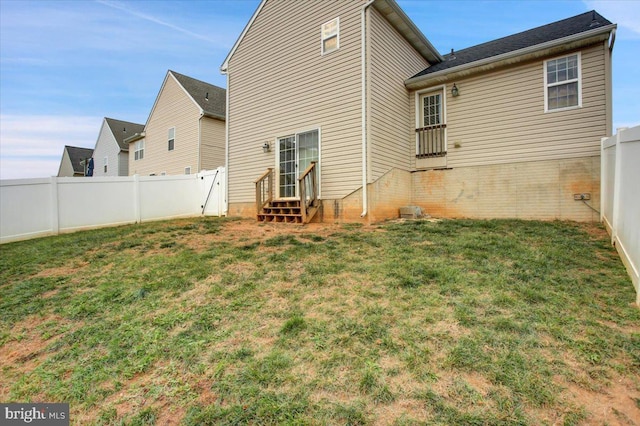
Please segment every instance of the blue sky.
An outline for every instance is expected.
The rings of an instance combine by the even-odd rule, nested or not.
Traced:
[[[64,145],[94,148],[103,116],[144,124],[168,69],[223,87],[226,79],[219,73],[219,67],[258,5],[260,0],[214,1],[127,1],[105,0],[44,1],[0,0],[0,179],[8,179],[51,176],[57,173]],[[398,0],[399,5],[441,53],[457,50],[572,16],[594,9],[618,26],[613,63],[614,127],[640,125],[640,84],[636,81],[640,68],[640,0],[610,1],[448,1]]]

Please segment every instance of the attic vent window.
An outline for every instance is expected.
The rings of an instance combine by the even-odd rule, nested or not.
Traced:
[[[175,127],[173,127],[168,130],[168,151],[172,151],[174,150],[175,138]]]
[[[339,49],[339,17],[332,20],[323,24],[321,28],[321,50],[323,55],[334,51]]]

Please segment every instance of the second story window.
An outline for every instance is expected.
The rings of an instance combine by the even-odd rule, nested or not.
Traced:
[[[104,173],[107,173],[108,167],[108,157],[105,156],[103,159],[103,167]]]
[[[581,91],[580,54],[577,53],[572,55],[560,58],[545,61],[544,65],[545,71],[544,79],[545,81],[545,112],[564,109],[579,107],[581,106]]]
[[[134,160],[140,160],[144,158],[144,139],[135,142]]]
[[[168,150],[170,151],[174,150],[175,138],[175,127],[173,127],[168,130]]]
[[[339,18],[336,18],[322,25],[321,30],[322,52],[323,55],[339,49]]]

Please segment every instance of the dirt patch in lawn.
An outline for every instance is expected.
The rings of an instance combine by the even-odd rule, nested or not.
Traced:
[[[64,332],[57,333],[53,331],[48,333],[42,329],[43,325],[50,324],[59,330],[69,330],[69,321],[59,316],[51,314],[46,316],[31,315],[14,326],[9,330],[7,342],[0,347],[0,366],[10,366],[8,374],[17,377],[31,372],[48,358],[47,348],[63,336]],[[11,381],[2,379],[0,383],[0,401],[9,401],[8,394]]]

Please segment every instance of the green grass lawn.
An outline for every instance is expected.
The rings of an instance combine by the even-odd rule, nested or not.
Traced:
[[[563,222],[445,220],[389,223],[374,226],[340,225],[287,226],[261,225],[245,220],[207,218],[152,223],[76,233],[0,246],[0,401],[70,402],[72,424],[124,425],[171,424],[342,424],[444,425],[637,424],[640,420],[640,309],[634,305],[634,288],[601,225]]]

